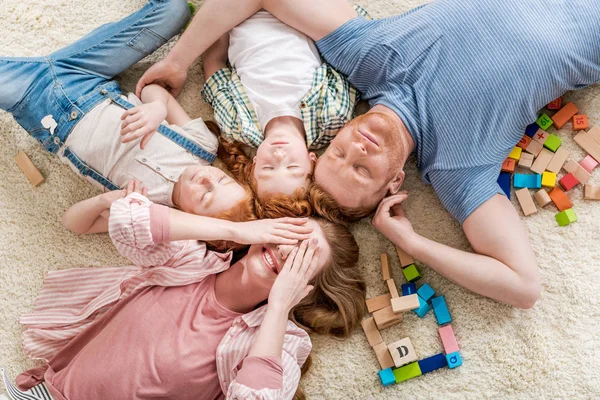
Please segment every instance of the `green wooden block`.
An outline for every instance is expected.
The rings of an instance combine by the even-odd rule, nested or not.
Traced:
[[[559,147],[561,146],[562,142],[562,140],[557,136],[553,134],[550,134],[544,143],[544,147],[545,147],[554,152],[556,152]]]
[[[410,265],[402,269],[402,271],[407,281],[408,282],[412,282],[416,281],[421,278],[421,276],[415,265],[416,264],[410,264]]]
[[[537,120],[536,122],[540,128],[544,130],[545,131],[551,126],[553,125],[553,122],[551,118],[545,114],[542,114]]]
[[[423,375],[420,368],[418,362],[414,362],[407,365],[393,370],[393,373],[397,383],[399,383],[418,376]]]
[[[566,226],[573,222],[577,221],[577,217],[573,209],[571,208],[570,208],[556,214],[555,218],[559,226]]]

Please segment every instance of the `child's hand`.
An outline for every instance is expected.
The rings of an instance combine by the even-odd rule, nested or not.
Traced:
[[[308,239],[313,229],[306,226],[307,218],[280,218],[278,219],[265,219],[247,222],[236,223],[236,231],[232,240],[240,244],[286,244],[291,245],[295,244],[299,241]]]
[[[107,192],[100,195],[101,200],[105,203],[106,208],[110,208],[111,204],[115,201],[123,198],[134,192],[140,193],[144,196],[147,196],[147,189],[144,185],[143,187],[140,182],[136,180],[130,180],[127,187],[124,189],[116,190]]]
[[[167,116],[167,108],[165,104],[160,101],[154,101],[154,102],[143,104],[125,111],[121,118],[123,121],[121,125],[121,142],[126,143],[137,139],[143,137],[139,145],[143,149],[152,136]]]
[[[372,219],[372,223],[375,228],[394,243],[399,246],[405,249],[410,239],[414,237],[415,233],[411,224],[405,214],[401,204],[409,196],[405,191],[383,199],[380,203],[375,214]]]

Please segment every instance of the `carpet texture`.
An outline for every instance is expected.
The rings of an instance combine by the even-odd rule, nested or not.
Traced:
[[[538,257],[543,283],[542,298],[532,310],[521,311],[475,295],[451,283],[426,266],[418,264],[424,280],[447,299],[464,362],[463,366],[455,370],[444,369],[388,388],[382,388],[377,377],[378,363],[362,332],[358,330],[345,342],[314,335],[314,365],[301,384],[310,399],[479,399],[483,398],[536,399],[564,398],[579,399],[600,398],[600,295],[600,202],[584,201],[580,186],[569,194],[580,221],[562,229],[554,221],[555,208],[551,205],[532,216],[523,219]],[[0,364],[13,376],[35,365],[23,352],[18,316],[31,310],[46,271],[76,267],[126,265],[127,261],[119,256],[106,235],[76,237],[61,226],[61,214],[72,204],[95,194],[95,190],[31,139],[7,113],[0,112],[0,202],[2,209],[0,220]],[[46,54],[70,43],[97,26],[123,17],[141,6],[143,0],[42,0],[0,0],[0,56],[33,56]],[[411,193],[406,205],[407,214],[420,234],[466,251],[470,248],[459,227],[444,210],[430,187],[423,184],[418,176],[413,158],[407,165],[405,188]],[[361,248],[360,268],[368,283],[368,296],[375,296],[387,291],[380,274],[379,253],[388,251],[397,285],[404,282],[391,244],[364,221],[352,227]],[[422,320],[407,312],[403,323],[382,332],[387,343],[409,336],[420,358],[442,352],[433,313]],[[180,100],[190,115],[211,118],[211,110],[199,97],[203,77],[197,62]],[[588,115],[592,123],[600,123],[600,86],[565,95]],[[422,3],[418,0],[365,0],[361,4],[377,18],[404,12]],[[25,151],[47,179],[39,188],[32,188],[13,160],[17,151]],[[119,77],[124,89],[132,90],[141,74],[154,62],[163,57],[172,42]],[[572,139],[571,124],[557,133],[576,161],[585,155]],[[600,185],[600,171],[593,172],[592,182]]]

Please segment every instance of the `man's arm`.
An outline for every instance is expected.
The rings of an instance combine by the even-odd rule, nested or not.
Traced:
[[[383,199],[372,221],[376,228],[398,246],[451,281],[481,295],[521,308],[531,308],[539,298],[541,289],[540,274],[528,236],[513,206],[504,196],[497,194],[478,207],[464,222],[463,229],[467,237],[476,253],[465,252],[430,240],[415,233],[400,204],[407,197],[405,193]]]

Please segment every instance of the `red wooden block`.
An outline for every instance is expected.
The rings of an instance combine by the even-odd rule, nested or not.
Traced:
[[[573,116],[573,127],[575,131],[584,130],[588,129],[589,127],[587,115],[583,114],[581,114]]]
[[[567,209],[572,208],[572,204],[566,194],[559,188],[556,186],[548,193],[554,204],[555,204],[559,211],[563,211]]]
[[[516,165],[516,160],[509,158],[507,158],[503,163],[501,168],[502,172],[508,172],[513,173],[515,169]]]
[[[579,182],[572,173],[569,173],[559,180],[559,184],[562,186],[565,191],[568,191],[577,185]]]
[[[532,140],[532,138],[526,135],[524,135],[517,144],[517,146],[525,150],[529,144]]]
[[[558,110],[561,108],[562,104],[562,97],[559,97],[548,104],[547,107],[548,110]]]

